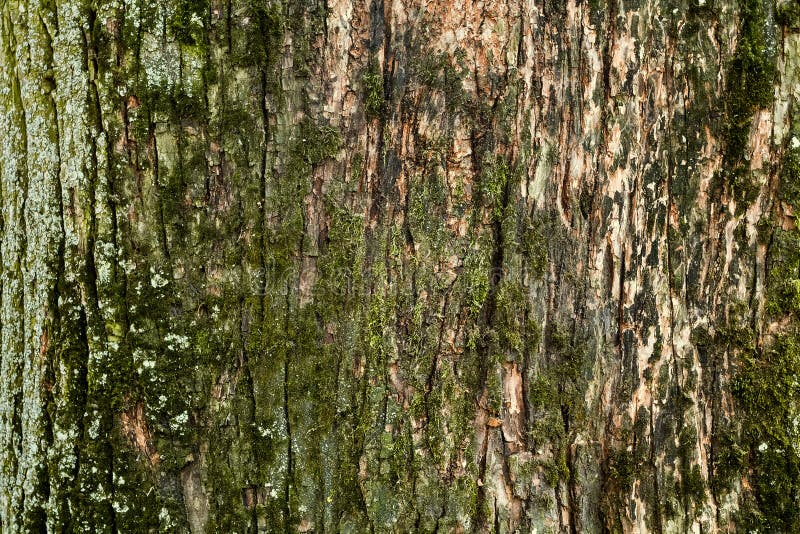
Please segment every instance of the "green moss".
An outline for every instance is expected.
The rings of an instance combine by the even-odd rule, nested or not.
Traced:
[[[543,231],[543,224],[539,222],[530,223],[523,231],[521,238],[521,251],[525,258],[526,265],[536,278],[540,278],[545,276],[548,259],[547,241],[544,236]]]
[[[740,477],[746,464],[748,451],[740,441],[735,429],[728,425],[724,425],[716,431],[713,437],[715,454],[713,476],[710,482],[712,491],[718,495],[731,490],[735,481]]]
[[[728,67],[726,94],[726,106],[727,124],[726,128],[725,171],[733,196],[747,206],[756,198],[759,188],[752,180],[749,174],[746,153],[754,113],[759,109],[767,108],[772,102],[774,93],[773,85],[775,78],[775,49],[768,45],[765,33],[766,17],[762,0],[745,0],[741,3],[737,49]]]
[[[613,452],[609,459],[609,475],[611,479],[624,495],[630,492],[637,477],[637,465],[631,452],[624,449]]]
[[[491,160],[484,163],[484,170],[481,175],[479,183],[479,190],[484,205],[492,209],[492,212],[495,218],[499,219],[503,216],[504,204],[504,197],[509,179],[510,171],[508,163],[504,158],[498,155]]]
[[[413,74],[422,85],[444,93],[448,119],[452,121],[454,115],[468,104],[468,96],[462,85],[462,81],[471,72],[465,63],[466,54],[463,49],[458,49],[452,57],[445,53],[433,53],[423,52],[421,57],[412,67]]]
[[[764,245],[768,244],[770,239],[772,235],[773,229],[776,225],[774,220],[768,216],[763,216],[758,222],[756,226],[757,234],[757,243],[760,245]]]
[[[414,259],[425,262],[441,257],[445,254],[448,241],[451,235],[445,225],[447,218],[444,207],[447,199],[446,188],[443,178],[436,168],[425,173],[417,179],[409,181],[406,210],[407,214],[406,224],[409,234],[404,238],[413,240],[416,254]]]
[[[555,389],[549,377],[545,374],[541,374],[529,383],[528,390],[528,400],[532,408],[536,410],[540,410],[550,406],[556,394]]]
[[[785,335],[780,335],[772,346],[758,354],[745,357],[732,387],[736,399],[746,414],[743,426],[743,437],[749,448],[747,464],[752,473],[750,478],[754,488],[755,505],[758,511],[760,528],[769,531],[795,531],[800,525],[800,460],[794,445],[799,438],[793,422],[800,400],[800,386],[796,378],[800,373],[800,345],[797,330]]]
[[[545,479],[550,486],[554,488],[558,486],[559,482],[566,481],[570,478],[570,471],[567,462],[565,450],[560,450],[555,460],[544,464]]]
[[[485,247],[478,245],[468,251],[464,261],[463,273],[459,278],[459,282],[463,281],[463,288],[465,301],[473,315],[479,314],[488,296],[489,292],[490,258]]]
[[[800,3],[796,0],[785,0],[778,5],[775,16],[777,23],[781,26],[795,30],[800,29]]]
[[[352,156],[350,164],[350,173],[351,189],[355,191],[355,186],[360,182],[364,168],[364,155],[361,153],[357,153]]]
[[[527,401],[534,415],[528,436],[534,449],[550,444],[556,454],[561,454],[582,423],[585,413],[583,394],[587,383],[583,373],[587,353],[584,344],[567,333],[563,325],[551,325],[550,331],[545,334],[545,349],[550,355],[545,362],[540,363],[539,369],[531,376],[527,392]],[[537,350],[530,346],[525,350]]]
[[[246,65],[258,66],[268,78],[272,86],[276,85],[278,70],[276,66],[282,52],[285,27],[285,22],[280,3],[274,3],[268,7],[262,2],[250,2],[248,9],[250,18],[252,22],[251,31],[247,32],[241,58]]]
[[[322,125],[317,125],[311,118],[306,118],[301,121],[299,133],[300,138],[293,146],[293,154],[300,157],[305,164],[312,165],[316,165],[328,158],[334,157],[338,152],[341,146],[341,138],[338,131],[333,127]]]
[[[606,13],[607,9],[607,0],[588,0],[587,2],[590,12],[589,16],[591,21],[592,25],[597,26],[602,23]]]
[[[375,68],[372,68],[362,76],[362,80],[364,87],[364,94],[365,110],[367,117],[371,119],[380,117],[382,115],[385,103],[383,80],[383,74]]]
[[[206,123],[208,119],[208,113],[202,95],[197,92],[192,92],[188,88],[178,85],[169,93],[169,100],[165,102],[171,119],[175,124],[180,125],[192,122]]]
[[[695,453],[695,448],[697,441],[697,432],[693,426],[689,425],[682,428],[678,437],[679,443],[677,452],[680,459],[680,475],[679,490],[683,500],[685,509],[690,510],[692,505],[698,505],[704,501],[705,495],[705,485]]]
[[[787,230],[779,227],[773,229],[769,238],[772,242],[770,250],[768,298],[766,305],[767,312],[774,316],[789,314],[796,318],[800,315],[800,265],[800,242],[797,229]],[[800,147],[792,147],[798,136],[794,129],[789,136],[788,146],[782,163],[779,197],[796,211],[800,208]]]
[[[204,27],[206,18],[209,12],[209,4],[208,0],[178,0],[174,5],[175,7],[174,12],[169,21],[169,29],[175,37],[181,44],[188,45],[193,45],[204,42],[205,38],[205,31]]]
[[[494,326],[497,332],[499,348],[505,353],[505,359],[511,361],[521,358],[522,352],[526,348],[524,324],[524,316],[527,305],[527,297],[524,288],[521,283],[509,280],[503,280],[497,288],[495,294],[495,322]]]
[[[755,347],[752,336],[735,335],[737,330],[729,329],[723,332],[729,345],[743,348],[737,371],[730,387],[742,415],[740,443],[728,436],[730,431],[721,437],[723,446],[719,462],[723,474],[734,472],[746,473],[752,490],[745,495],[739,521],[743,528],[753,531],[797,531],[800,525],[800,459],[796,445],[800,440],[796,423],[800,402],[800,329],[797,322],[800,317],[800,230],[774,228],[770,240],[765,311],[769,321],[788,323],[770,342],[761,347]],[[798,180],[800,176],[800,147],[796,147],[796,133],[794,129],[787,139],[787,146],[782,165],[779,198],[796,210],[800,203]]]
[[[341,208],[336,202],[330,200],[324,203],[330,220],[327,237],[328,241],[323,245],[323,249],[319,262],[320,278],[315,288],[317,304],[327,317],[345,313],[357,307],[363,276],[362,266],[364,250],[363,245],[365,223],[363,217]]]
[[[794,126],[787,136],[784,156],[781,162],[779,198],[789,203],[794,207],[800,206],[800,144],[800,128]]]

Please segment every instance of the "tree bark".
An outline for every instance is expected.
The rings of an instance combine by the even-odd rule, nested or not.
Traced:
[[[0,6],[0,526],[2,532],[787,532],[800,530],[800,332],[800,237],[793,214],[800,208],[800,4],[795,0],[505,0],[501,2],[384,0],[75,0],[5,1]]]

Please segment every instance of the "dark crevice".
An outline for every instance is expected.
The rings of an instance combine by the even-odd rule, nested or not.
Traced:
[[[27,157],[28,151],[28,131],[25,106],[22,97],[22,90],[18,76],[13,76],[11,83],[17,122],[20,131],[22,156],[16,177],[19,181],[19,189],[13,200],[20,202],[19,213],[20,219],[11,223],[19,225],[19,237],[20,241],[16,261],[15,277],[19,284],[16,302],[12,306],[17,310],[25,310],[25,288],[23,266],[27,263],[25,255],[28,240],[25,216],[28,197],[29,182]],[[11,396],[11,436],[16,436],[17,440],[12,439],[12,443],[7,445],[10,467],[7,471],[20,483],[19,455],[23,449],[22,437],[23,379],[22,372],[25,366],[23,358],[25,350],[24,342],[26,321],[25,313],[19,313],[17,328],[18,337],[13,344],[18,360],[13,368],[14,374],[3,381],[11,386],[3,392]],[[14,71],[18,71],[19,67],[14,50],[17,44],[14,32],[10,31],[10,50],[7,55],[13,63]],[[25,517],[26,513],[25,500],[27,495],[22,491],[21,499],[17,506],[19,517]],[[5,355],[6,358],[13,355]]]
[[[58,314],[58,282],[48,289],[48,303],[46,309],[47,314],[44,332],[40,338],[41,345],[39,349],[40,358],[44,358],[43,367],[43,380],[42,395],[43,407],[42,414],[44,426],[43,431],[48,449],[54,446],[53,420],[56,413],[56,404],[52,393],[56,382],[56,374],[54,348],[50,341],[56,333],[56,318]],[[48,252],[46,260],[55,273],[56,282],[63,273],[64,236],[62,192],[60,179],[57,174],[52,179],[56,202],[58,206],[60,231],[54,257]],[[44,77],[43,84],[49,111],[52,115],[51,127],[55,136],[54,148],[56,152],[55,169],[61,170],[60,136],[57,107],[53,94],[56,90],[56,79],[48,72]],[[47,503],[51,496],[50,464],[42,462],[39,467],[40,484],[38,489],[43,502]],[[53,64],[52,33],[41,14],[39,14],[39,21],[46,37],[44,44],[46,51],[46,62],[49,72]],[[47,514],[43,506],[36,513],[36,518],[32,523],[31,530],[46,530]],[[57,32],[57,20],[55,20],[55,28]]]
[[[292,533],[291,502],[291,495],[293,483],[294,463],[292,428],[290,416],[290,348],[294,343],[289,342],[283,347],[282,405],[285,431],[287,443],[286,448],[287,459],[286,464],[286,473],[283,491],[283,526],[286,534]],[[286,295],[284,325],[285,332],[289,332],[289,322],[292,311],[290,299],[291,288],[287,286]],[[299,249],[301,252],[303,248],[304,232],[301,236]],[[302,262],[302,255],[300,261]]]
[[[156,131],[156,124],[152,116],[150,116],[148,132],[149,143],[152,149],[153,186],[158,202],[158,238],[162,253],[165,259],[169,262],[170,258],[170,253],[168,247],[167,228],[164,210],[163,193],[160,183],[159,166],[159,155]],[[150,109],[147,114],[151,114]]]
[[[86,238],[86,273],[85,280],[87,295],[86,301],[89,307],[87,311],[87,330],[96,330],[107,350],[107,341],[104,329],[99,326],[105,322],[99,305],[100,297],[95,251],[98,238],[97,201],[96,191],[100,186],[100,176],[98,154],[98,137],[92,128],[99,134],[107,137],[102,118],[102,108],[100,100],[100,90],[97,83],[99,72],[98,58],[99,54],[95,37],[97,21],[97,12],[91,8],[88,13],[88,28],[83,31],[84,48],[87,52],[87,65],[90,112],[89,129],[90,149],[89,154],[90,158],[88,171],[89,179],[88,195],[90,215]],[[117,532],[116,512],[112,505],[115,492],[113,473],[114,469],[114,453],[111,438],[114,430],[113,411],[114,400],[111,391],[102,387],[96,394],[101,423],[100,427],[104,438],[98,446],[104,456],[105,468],[103,483],[112,498],[103,509],[111,532]],[[109,365],[110,361],[100,362],[101,367]]]
[[[661,503],[659,477],[659,472],[657,462],[655,442],[655,418],[652,404],[649,410],[649,427],[650,431],[649,450],[649,455],[648,462],[653,474],[653,485],[652,489],[653,493],[652,507],[653,513],[653,530],[655,534],[661,534],[663,530],[661,510]]]
[[[291,490],[294,466],[292,428],[290,419],[289,404],[289,373],[290,369],[289,364],[289,355],[287,351],[284,354],[283,377],[283,414],[287,439],[287,466],[286,477],[284,485],[284,501],[283,505],[284,523],[284,528],[287,534],[291,532],[291,515],[290,504]]]
[[[259,258],[260,266],[259,293],[260,321],[264,321],[266,317],[266,311],[265,306],[267,275],[266,252],[267,243],[266,239],[268,211],[267,202],[267,178],[268,148],[270,139],[269,116],[266,100],[268,94],[267,87],[267,77],[266,72],[262,71],[261,76],[261,105],[263,144],[261,158],[261,167],[259,179],[259,197],[260,217],[258,221],[259,227]]]
[[[567,493],[569,512],[568,517],[570,534],[577,534],[580,530],[579,518],[581,510],[577,496],[577,482],[574,453],[573,450],[574,444],[570,443],[565,445],[566,451],[566,461],[569,473],[567,483]]]
[[[486,502],[486,481],[485,477],[486,473],[488,449],[489,433],[488,425],[483,432],[482,443],[480,453],[478,457],[478,476],[476,496],[475,511],[476,516],[475,518],[476,530],[485,528],[486,518],[485,504]]]

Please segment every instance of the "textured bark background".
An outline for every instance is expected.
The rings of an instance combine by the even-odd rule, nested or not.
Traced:
[[[793,214],[800,206],[800,4],[795,0],[519,0],[493,1],[357,0],[2,1],[0,13],[0,531],[104,532],[574,532],[797,531],[800,527],[800,383],[800,239]]]

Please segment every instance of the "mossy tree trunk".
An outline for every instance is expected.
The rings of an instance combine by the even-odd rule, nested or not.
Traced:
[[[283,532],[572,532],[797,531],[800,488],[800,332],[800,238],[793,216],[800,207],[800,5],[794,0],[510,0],[501,2],[381,0],[55,0],[3,1],[0,5],[0,528],[4,532]]]

